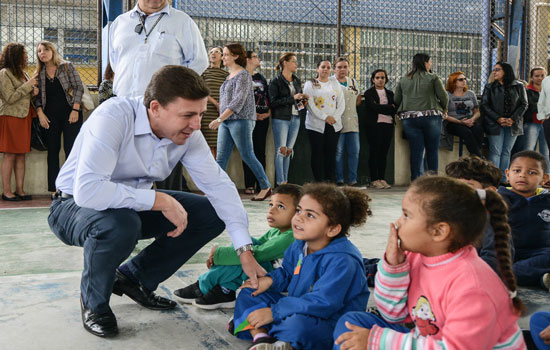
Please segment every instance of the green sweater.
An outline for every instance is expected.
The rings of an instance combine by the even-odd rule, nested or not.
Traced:
[[[267,262],[275,260],[284,257],[285,250],[294,242],[294,238],[292,229],[282,232],[277,228],[273,228],[258,239],[252,238],[254,247],[253,254],[258,263]],[[214,265],[241,265],[240,260],[233,247],[234,246],[217,247],[214,256]]]
[[[436,109],[443,112],[447,112],[448,104],[448,95],[440,78],[435,73],[419,72],[414,74],[412,78],[404,76],[401,78],[396,88],[394,99],[395,104],[399,107],[397,112],[416,111],[423,111]]]

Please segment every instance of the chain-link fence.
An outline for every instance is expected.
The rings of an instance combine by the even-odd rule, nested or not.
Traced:
[[[526,29],[527,43],[525,53],[526,58],[525,61],[526,73],[531,69],[537,66],[547,68],[550,55],[550,1],[529,1],[527,8],[526,9],[527,17]]]
[[[36,63],[36,46],[39,41],[46,40],[53,42],[64,59],[73,62],[76,66],[84,83],[88,84],[92,88],[97,86],[98,75],[97,70],[98,51],[97,32],[97,6],[96,1],[86,0],[1,0],[0,5],[0,47],[4,47],[8,42],[17,42],[25,44],[29,58],[29,74],[34,71]]]
[[[379,68],[386,69],[390,76],[390,88],[410,69],[412,58],[417,52],[426,52],[432,56],[433,70],[444,79],[454,71],[461,70],[471,79],[470,86],[476,93],[480,93],[482,85],[488,76],[494,50],[497,46],[498,38],[491,29],[491,17],[497,4],[493,1],[473,0],[447,1],[443,0],[414,2],[402,0],[341,0],[341,41],[338,40],[338,0],[315,1],[309,0],[285,1],[257,0],[222,1],[210,0],[177,0],[176,6],[191,15],[198,24],[208,47],[221,45],[233,41],[241,42],[247,48],[258,52],[263,62],[262,74],[271,79],[279,55],[287,50],[297,52],[300,64],[299,77],[310,78],[314,76],[316,62],[321,58],[336,58],[339,41],[341,54],[350,58],[352,74],[364,88],[370,85],[370,73]]]
[[[299,76],[306,79],[315,75],[315,62],[322,58],[335,58],[338,52],[349,57],[351,64],[351,75],[357,78],[363,88],[368,87],[370,74],[374,69],[385,68],[390,76],[390,89],[409,70],[412,57],[416,52],[426,52],[432,56],[434,71],[444,79],[452,72],[458,70],[464,71],[470,80],[470,88],[479,94],[489,75],[492,66],[499,58],[513,61],[520,77],[526,78],[530,67],[547,65],[550,24],[550,0],[507,1],[503,0],[408,1],[404,0],[250,0],[175,0],[170,3],[191,15],[198,24],[208,47],[236,41],[259,53],[263,63],[262,73],[269,79],[274,75],[274,68],[280,54],[287,51],[296,52],[300,62]],[[64,58],[76,64],[83,80],[91,86],[97,84],[98,28],[97,0],[2,0],[0,4],[0,47],[12,41],[26,44],[31,66],[36,62],[35,47],[38,41],[45,39],[54,42]],[[135,5],[136,0],[122,0],[125,10]],[[519,45],[507,45],[504,38],[516,38]]]

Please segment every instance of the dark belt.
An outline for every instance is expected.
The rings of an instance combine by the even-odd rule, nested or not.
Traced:
[[[59,199],[64,200],[73,198],[73,195],[66,193],[63,192],[59,190],[54,194],[54,199]]]

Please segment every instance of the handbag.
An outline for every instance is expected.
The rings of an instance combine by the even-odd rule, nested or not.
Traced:
[[[82,96],[81,105],[82,108],[86,111],[92,110],[96,107],[90,92],[86,85],[83,83],[84,92]],[[67,93],[74,101],[74,96],[72,87],[68,89]],[[64,67],[67,74],[67,76],[69,76],[67,66],[65,63]]]
[[[39,151],[47,151],[47,144],[46,140],[47,136],[47,130],[40,125],[39,119],[40,118],[36,117],[32,119],[31,128],[31,147]]]

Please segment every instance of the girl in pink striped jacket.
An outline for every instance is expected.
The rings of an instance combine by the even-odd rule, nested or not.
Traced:
[[[508,245],[510,228],[507,223],[506,206],[500,196],[494,191],[475,190],[469,186],[454,179],[436,176],[419,178],[411,186],[402,200],[403,213],[396,224],[391,226],[387,248],[384,259],[380,261],[375,284],[375,301],[382,317],[364,312],[350,312],[341,317],[336,327],[334,335],[335,342],[334,349],[445,349],[468,350],[492,349],[513,350],[526,348],[517,320],[524,307],[517,295],[515,278],[512,271]],[[478,255],[472,244],[480,238],[486,222],[486,210],[490,213],[491,223],[495,231],[495,244],[502,280]],[[407,322],[413,322],[415,326],[412,330],[402,326]]]

